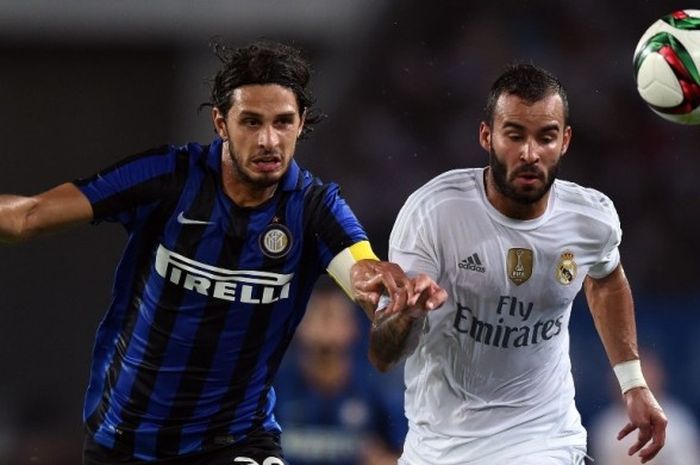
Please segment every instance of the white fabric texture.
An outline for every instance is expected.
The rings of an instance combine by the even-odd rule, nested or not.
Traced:
[[[586,434],[574,403],[574,387],[570,364],[568,326],[572,303],[586,275],[601,279],[618,267],[621,232],[618,216],[610,199],[597,191],[557,179],[551,189],[545,214],[528,222],[511,219],[498,212],[485,197],[483,168],[448,171],[429,182],[409,197],[398,216],[390,238],[389,259],[399,264],[408,274],[427,273],[450,295],[445,305],[426,318],[419,345],[405,363],[406,412],[410,427],[402,460],[412,465],[502,463],[493,459],[520,454],[534,454],[554,449],[585,451]]]

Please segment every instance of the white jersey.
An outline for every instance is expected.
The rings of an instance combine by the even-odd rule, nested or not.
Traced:
[[[545,213],[540,218],[524,221],[511,219],[498,212],[485,197],[484,168],[455,170],[442,174],[412,194],[400,212],[390,238],[389,258],[411,274],[427,273],[450,295],[443,307],[427,315],[418,347],[408,358],[405,365],[406,407],[409,429],[402,461],[411,465],[493,463],[496,457],[507,463],[507,457],[569,447],[585,450],[586,438],[574,400],[574,387],[571,371],[568,328],[572,303],[586,275],[602,279],[618,266],[621,233],[618,216],[610,199],[597,191],[559,180],[553,184]]]

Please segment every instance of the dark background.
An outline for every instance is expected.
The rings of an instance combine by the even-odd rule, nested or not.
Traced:
[[[652,113],[637,95],[632,74],[632,54],[639,37],[656,18],[689,4],[676,1],[500,1],[484,2],[399,0],[95,1],[0,1],[0,193],[32,194],[91,173],[120,158],[163,143],[207,142],[213,135],[208,111],[197,112],[198,104],[208,99],[207,80],[218,68],[207,42],[213,37],[238,46],[258,37],[288,41],[305,49],[316,67],[313,85],[320,109],[329,115],[309,140],[298,145],[297,160],[325,180],[337,181],[383,257],[392,221],[408,194],[440,172],[454,168],[485,165],[487,158],[477,143],[477,130],[489,85],[509,62],[534,62],[557,74],[568,88],[574,137],[560,176],[606,192],[615,201],[623,224],[623,259],[637,299],[641,344],[657,350],[667,364],[670,391],[700,414],[700,307],[698,238],[700,234],[700,127],[671,124]],[[79,463],[82,399],[87,381],[94,331],[110,301],[111,279],[126,236],[118,226],[85,226],[0,250],[0,462],[11,456],[33,463]],[[578,302],[572,320],[572,354],[580,408],[586,423],[608,400],[608,366],[584,304]]]

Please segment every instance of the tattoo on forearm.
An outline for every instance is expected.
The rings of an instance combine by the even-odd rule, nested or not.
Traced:
[[[370,334],[370,351],[374,359],[381,361],[384,365],[392,365],[404,359],[414,351],[420,340],[420,335],[424,324],[425,316],[414,318],[401,314],[395,314],[387,317],[382,315],[377,316],[372,326]]]

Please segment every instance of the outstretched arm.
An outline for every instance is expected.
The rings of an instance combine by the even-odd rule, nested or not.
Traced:
[[[87,198],[71,183],[65,183],[38,195],[30,197],[11,195],[0,195],[0,243],[13,243],[28,239],[38,234],[58,230],[74,224],[90,221],[93,217],[92,208]]]
[[[615,369],[621,384],[629,421],[618,434],[618,440],[638,429],[638,439],[629,450],[628,455],[635,455],[638,451],[642,464],[654,458],[664,445],[667,421],[663,411],[646,385],[639,367],[637,341],[632,293],[623,269],[620,264],[611,274],[601,279],[586,278],[584,285],[586,297],[599,335],[602,341],[611,364]]]

